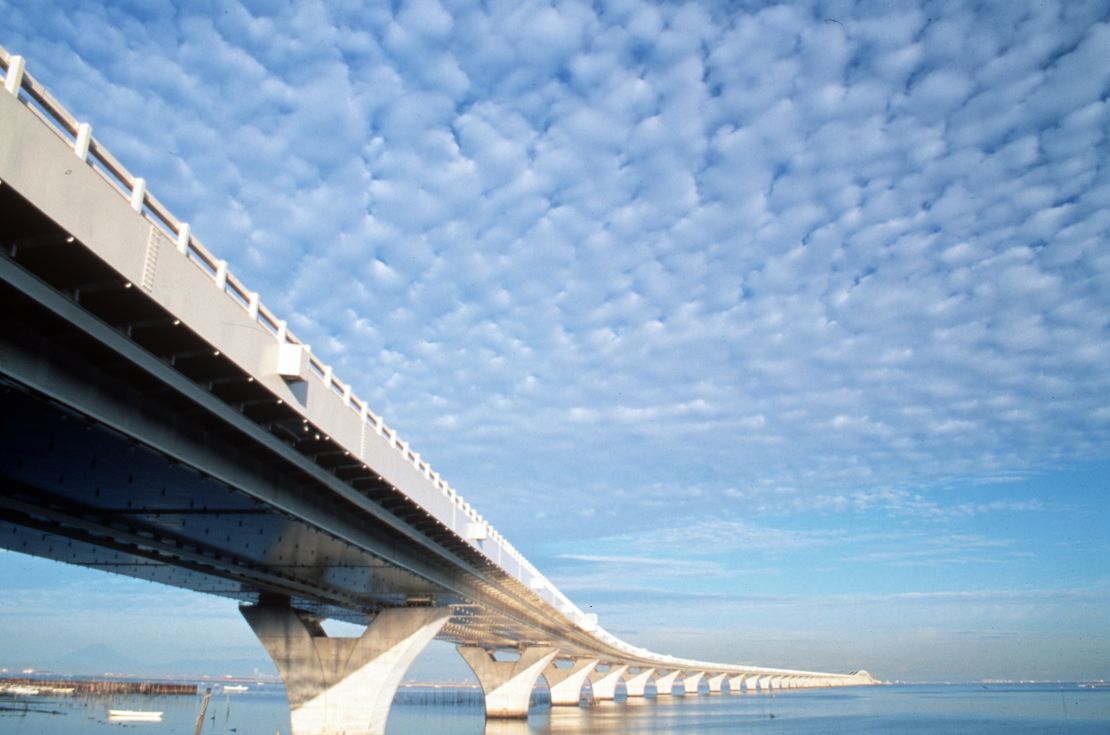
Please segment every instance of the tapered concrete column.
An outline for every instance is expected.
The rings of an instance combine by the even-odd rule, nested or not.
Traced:
[[[758,680],[758,687],[760,691],[766,691],[770,689],[771,685],[771,676],[761,676]]]
[[[378,614],[359,638],[329,638],[316,620],[303,617],[285,605],[264,605],[240,608],[242,614],[272,658],[284,682],[291,712],[292,735],[380,735],[384,732],[394,694],[405,672],[413,660],[437,634],[450,617],[450,610],[439,608],[401,608],[387,609]]]
[[[769,690],[776,690],[781,689],[782,677],[771,677],[769,681]]]
[[[601,672],[595,670],[589,675],[594,699],[598,701],[610,701],[615,699],[616,689],[628,668],[628,665],[611,665],[607,671]]]
[[[728,676],[722,673],[708,677],[708,686],[710,694],[719,694],[722,692],[723,684],[727,677]]]
[[[504,718],[527,719],[530,696],[537,680],[557,654],[557,649],[549,647],[531,647],[523,650],[518,661],[497,661],[491,652],[476,646],[459,646],[457,650],[476,675],[485,695],[486,718]]]
[[[689,695],[696,695],[699,693],[699,689],[701,682],[705,675],[705,672],[690,672],[685,675],[683,683],[685,693]]]
[[[584,684],[587,678],[600,661],[593,659],[579,659],[571,662],[571,666],[561,668],[556,666],[558,660],[553,660],[544,671],[544,676],[548,683],[550,691],[551,705],[556,706],[578,706],[580,702]]]
[[[656,669],[651,668],[641,669],[639,673],[629,677],[626,681],[626,689],[628,697],[644,697],[647,684],[651,681]]]
[[[657,696],[668,696],[672,695],[675,682],[681,672],[677,669],[667,674],[662,675],[656,678]]]
[[[735,694],[744,691],[744,687],[745,681],[748,675],[742,674],[729,678],[730,693]]]

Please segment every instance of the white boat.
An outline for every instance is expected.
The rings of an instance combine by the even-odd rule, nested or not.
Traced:
[[[133,722],[156,722],[161,721],[163,715],[163,711],[150,711],[120,710],[108,709],[109,721],[116,722],[132,721]]]
[[[224,685],[222,689],[226,692],[243,692],[248,691],[249,687],[245,685]]]

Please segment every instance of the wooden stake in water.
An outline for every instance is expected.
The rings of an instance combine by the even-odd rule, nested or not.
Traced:
[[[211,694],[213,688],[209,687],[206,689],[200,712],[196,721],[194,735],[201,735],[201,731],[203,726],[207,708]]]

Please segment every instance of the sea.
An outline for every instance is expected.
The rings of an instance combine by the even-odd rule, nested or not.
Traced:
[[[641,698],[551,709],[540,691],[527,721],[485,721],[480,692],[474,689],[416,688],[400,689],[388,722],[387,735],[527,735],[545,734],[640,735],[685,735],[739,733],[786,735],[905,733],[915,735],[1049,733],[1067,735],[1110,734],[1110,687],[1087,684],[916,684],[781,692]],[[26,735],[64,735],[114,733],[194,735],[204,696],[95,696],[6,694],[0,697],[0,733]],[[216,685],[205,710],[202,734],[291,735],[285,692],[279,684],[253,684],[244,692],[226,692]],[[160,711],[163,719],[156,722],[110,722],[108,709]]]

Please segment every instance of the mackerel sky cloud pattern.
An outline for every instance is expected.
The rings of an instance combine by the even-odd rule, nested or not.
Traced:
[[[29,69],[454,486],[581,603],[597,602],[604,622],[617,634],[652,627],[630,622],[628,631],[606,619],[625,614],[629,596],[713,592],[738,596],[820,594],[795,567],[859,576],[837,606],[894,594],[891,608],[961,604],[963,590],[999,590],[999,609],[1046,618],[1050,595],[1027,597],[1011,591],[1058,582],[1088,595],[1076,606],[1078,629],[1110,608],[1110,568],[1062,573],[1068,543],[1100,549],[1106,559],[1107,462],[1110,461],[1110,13],[1106,2],[1028,3],[281,2],[68,3],[61,0],[0,0],[0,43],[28,58]],[[702,563],[704,582],[674,580]],[[666,631],[642,644],[671,649]],[[768,617],[764,633],[790,635]]]

